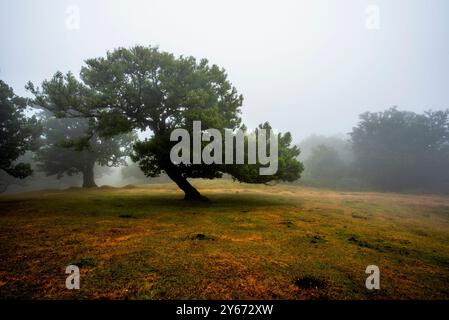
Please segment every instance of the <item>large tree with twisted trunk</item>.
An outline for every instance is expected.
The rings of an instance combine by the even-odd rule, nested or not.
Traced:
[[[297,159],[299,152],[296,146],[291,146],[291,134],[279,134],[279,153],[278,170],[274,175],[259,176],[260,163],[240,165],[224,164],[176,164],[170,160],[170,151],[175,142],[170,141],[170,133],[177,128],[184,128],[191,133],[193,121],[201,121],[202,130],[213,128],[221,131],[241,129],[240,108],[244,99],[230,83],[224,70],[215,65],[210,65],[206,59],[198,61],[194,57],[175,56],[152,47],[137,46],[130,49],[120,48],[108,53],[103,57],[87,60],[81,72],[81,82],[71,76],[57,77],[43,84],[48,88],[51,83],[51,90],[57,98],[49,104],[61,114],[83,114],[89,118],[101,136],[112,136],[136,130],[151,131],[151,138],[135,143],[132,158],[149,178],[164,172],[184,191],[186,200],[196,200],[205,198],[189,183],[188,178],[216,178],[227,172],[240,182],[259,183],[267,183],[275,180],[292,181],[298,179],[303,169],[302,165]],[[37,98],[38,103],[48,105],[48,94],[44,94],[30,85]],[[259,127],[269,129],[269,123]]]

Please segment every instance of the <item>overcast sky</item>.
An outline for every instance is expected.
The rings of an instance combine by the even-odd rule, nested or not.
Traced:
[[[350,132],[361,112],[382,110],[394,105],[404,109],[420,112],[424,110],[449,108],[449,0],[311,0],[307,1],[189,0],[169,1],[106,0],[102,1],[22,0],[10,1],[0,0],[0,78],[8,83],[18,94],[25,95],[24,86],[28,80],[38,83],[58,70],[78,73],[85,59],[104,55],[106,51],[120,46],[145,45],[158,45],[161,50],[204,58],[226,69],[231,81],[244,96],[243,118],[250,128],[267,120],[277,129],[292,132],[296,142],[312,133],[329,134]]]

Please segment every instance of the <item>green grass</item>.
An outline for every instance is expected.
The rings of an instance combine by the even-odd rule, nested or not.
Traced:
[[[422,196],[393,194],[342,192],[284,185],[274,186],[253,186],[223,181],[194,181],[201,191],[211,199],[211,203],[187,203],[182,200],[182,193],[171,183],[128,188],[113,188],[53,190],[0,197],[0,298],[76,299],[449,299],[449,198],[440,196]],[[81,289],[72,291],[65,288],[65,267],[72,263],[81,268]],[[379,266],[381,274],[381,290],[371,292],[365,288],[366,267],[373,264]],[[307,285],[311,280],[320,286]]]

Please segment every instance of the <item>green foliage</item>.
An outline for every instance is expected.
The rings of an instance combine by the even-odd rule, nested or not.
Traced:
[[[92,90],[76,79],[70,71],[65,75],[61,72],[57,71],[52,79],[43,81],[42,88],[37,87],[29,81],[26,87],[35,97],[34,102],[37,105],[49,111],[59,118],[68,117],[85,117],[92,118],[90,113],[93,107],[106,102],[99,100],[98,95]]]
[[[0,138],[0,152],[1,156],[0,163],[0,169],[14,177],[22,179],[32,174],[32,170],[30,164],[22,163],[14,163],[20,156],[24,155],[27,150],[31,150],[36,148],[36,141],[40,134],[41,129],[39,123],[35,117],[27,118],[24,113],[26,105],[26,100],[15,95],[12,89],[4,82],[0,79],[0,121],[1,125]]]
[[[407,190],[419,190],[449,192],[449,110],[443,111],[430,111],[423,114],[417,114],[412,112],[400,111],[394,107],[383,112],[373,113],[368,112],[360,116],[361,121],[351,134],[355,156],[355,166],[359,171],[361,177],[377,188],[396,191]]]
[[[116,166],[124,164],[124,158],[130,153],[131,142],[137,138],[128,125],[125,129],[114,113],[108,114],[95,109],[108,104],[96,92],[75,78],[70,72],[65,75],[58,71],[52,79],[43,81],[42,88],[36,88],[32,83],[28,83],[27,89],[35,95],[34,103],[51,113],[44,114],[45,120],[44,138],[41,140],[42,146],[37,153],[37,159],[40,164],[40,169],[50,175],[56,175],[60,179],[64,174],[71,175],[82,173],[84,180],[83,185],[88,187],[95,186],[94,177],[94,165],[107,166]],[[127,133],[120,135],[121,131]]]
[[[260,175],[259,169],[264,166],[259,163],[255,164],[247,164],[248,155],[245,153],[245,164],[241,165],[224,165],[223,172],[231,174],[233,178],[241,182],[250,183],[268,183],[272,181],[287,181],[291,182],[300,178],[300,174],[304,169],[303,164],[299,161],[297,159],[300,153],[299,148],[295,145],[291,145],[292,141],[291,134],[288,132],[284,134],[278,133],[278,169],[276,173],[272,175]],[[259,129],[272,130],[270,123],[266,122],[258,126]],[[248,141],[248,137],[245,137],[245,151],[249,149],[247,147]],[[259,140],[257,134],[258,129],[254,131],[256,142]],[[267,136],[267,150],[269,150],[270,142]]]
[[[197,61],[192,57],[183,57],[175,58],[171,53],[159,52],[157,48],[137,46],[130,49],[121,48],[107,53],[106,58],[88,59],[81,72],[81,77],[86,84],[100,94],[100,100],[108,101],[107,107],[99,108],[105,115],[126,117],[133,127],[144,130],[148,128],[157,133],[170,131],[178,127],[187,127],[195,120],[201,119],[205,128],[211,127],[218,128],[226,127],[235,128],[240,124],[240,118],[238,112],[242,102],[242,98],[227,80],[227,76],[223,69],[219,69],[216,65],[210,66],[206,60]]]
[[[135,143],[132,159],[138,163],[146,176],[153,177],[164,171],[186,192],[186,178],[193,177],[212,178],[221,177],[224,172],[229,173],[240,181],[255,183],[265,183],[272,180],[284,180],[291,181],[298,178],[303,166],[295,159],[299,152],[296,147],[290,147],[291,137],[289,133],[281,135],[279,169],[276,175],[260,177],[258,171],[259,165],[175,165],[170,162],[169,153],[173,143],[169,139],[171,131],[177,128],[183,128],[191,132],[193,121],[201,121],[202,130],[213,128],[223,131],[227,129],[234,130],[241,126],[240,109],[243,99],[227,79],[227,75],[224,70],[215,65],[210,65],[206,59],[198,61],[192,57],[177,57],[165,52],[160,52],[157,48],[137,46],[130,49],[121,48],[107,53],[106,58],[89,59],[80,74],[85,84],[98,94],[97,101],[109,101],[106,105],[95,106],[95,111],[101,115],[97,118],[100,131],[108,135],[118,134],[132,129],[149,130],[153,133],[152,138]]]
[[[44,81],[41,90],[29,82],[28,89],[36,96],[35,103],[52,112],[58,117],[85,117],[89,119],[88,139],[72,140],[66,147],[79,150],[90,149],[92,136],[109,138],[137,130],[152,132],[152,137],[135,143],[132,159],[137,162],[146,176],[154,177],[164,172],[191,198],[200,198],[199,193],[187,182],[186,178],[216,178],[227,172],[240,181],[255,183],[266,183],[273,180],[293,181],[298,178],[303,166],[296,158],[299,153],[298,147],[292,146],[290,133],[279,134],[280,141],[279,152],[279,170],[275,175],[260,177],[259,172],[260,164],[252,165],[207,165],[203,163],[194,165],[174,165],[170,159],[170,150],[174,144],[170,139],[170,133],[177,128],[183,128],[191,132],[193,121],[201,121],[202,130],[213,128],[219,130],[245,128],[241,123],[240,110],[243,98],[230,83],[224,70],[215,65],[210,65],[206,59],[198,61],[194,57],[175,56],[152,47],[136,46],[130,49],[120,48],[107,53],[106,57],[86,60],[86,64],[81,71],[81,82],[70,73],[64,75],[58,71],[50,81]],[[267,122],[263,127],[270,127]]]

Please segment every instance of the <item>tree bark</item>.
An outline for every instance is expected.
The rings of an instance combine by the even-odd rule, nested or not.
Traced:
[[[97,187],[94,177],[94,166],[95,162],[91,163],[87,163],[83,171],[83,188],[92,188]]]
[[[169,177],[171,179],[175,182],[180,189],[184,191],[185,195],[184,200],[193,201],[208,201],[207,197],[201,195],[199,191],[190,184],[186,178],[182,176],[175,166],[167,168],[163,168]]]

